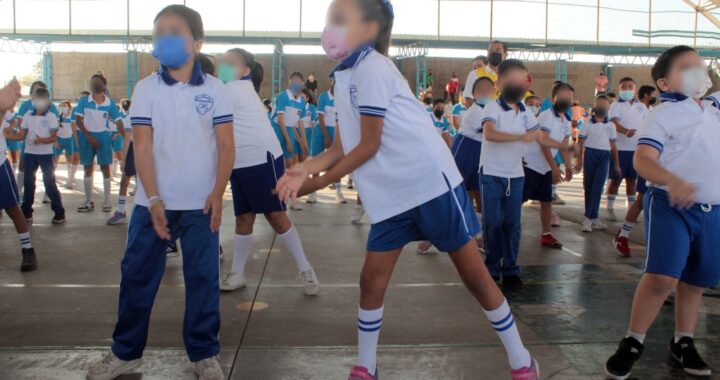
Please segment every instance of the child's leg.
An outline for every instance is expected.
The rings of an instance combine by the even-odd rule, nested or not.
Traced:
[[[584,216],[589,219],[591,214],[592,207],[592,198],[593,180],[595,168],[594,162],[592,162],[592,157],[586,152],[583,162],[583,181],[584,199],[585,211]]]
[[[627,204],[629,208],[636,200],[637,188],[637,178],[625,178],[626,190],[626,194]]]
[[[39,164],[43,174],[43,181],[46,193],[51,201],[51,208],[55,214],[61,216],[65,214],[65,211],[61,200],[61,196],[56,183],[54,164],[52,155],[44,155],[42,156],[38,156]]]
[[[266,214],[266,217],[273,227],[283,244],[290,252],[297,265],[299,271],[304,272],[312,269],[312,265],[309,262],[305,254],[301,239],[297,230],[293,224],[292,224],[284,211]]]
[[[380,330],[382,323],[384,296],[401,249],[397,249],[389,252],[367,252],[360,278],[360,307],[358,313],[358,348],[359,354],[358,365],[367,368],[370,374],[374,374],[376,369],[376,354]]]
[[[607,209],[614,210],[614,207],[621,183],[622,183],[622,179],[610,179],[610,180],[607,186]]]
[[[520,276],[520,268],[517,264],[517,260],[519,253],[519,247],[521,235],[521,216],[524,180],[523,178],[514,178],[509,180],[510,184],[504,201],[502,229],[505,237],[503,254],[502,273],[504,277],[509,276]]]
[[[130,181],[131,177],[126,175],[122,175],[120,183],[117,211],[124,214],[126,212],[125,208],[127,200],[127,194]]]
[[[30,154],[23,154],[23,160],[25,167],[24,186],[25,190],[23,194],[23,202],[22,209],[25,216],[32,216],[35,191],[36,189],[35,183],[36,179],[36,172],[39,166],[39,163],[36,155]]]
[[[512,368],[517,369],[530,366],[532,361],[530,354],[523,344],[508,305],[503,295],[493,280],[476,249],[476,243],[473,239],[458,250],[451,252],[450,256],[465,285],[482,306],[488,318],[495,329],[505,348]]]
[[[500,265],[503,255],[503,245],[506,239],[503,229],[503,208],[505,189],[507,186],[507,179],[503,179],[493,176],[481,175],[482,187],[481,191],[483,207],[483,227],[485,239],[486,251],[486,256],[485,263],[492,277],[497,278],[500,276]]]
[[[110,171],[110,165],[101,165],[101,169],[103,176],[103,183],[104,205],[110,205],[111,182]]]
[[[13,222],[17,233],[18,233],[18,238],[23,249],[32,248],[30,235],[28,227],[22,211],[19,206],[15,206],[7,209],[4,209]]]
[[[642,343],[645,335],[649,329],[671,291],[677,286],[678,280],[669,276],[645,273],[641,279],[634,296],[629,328],[629,335],[632,336]]]
[[[245,265],[253,242],[252,234],[256,215],[252,211],[238,216],[236,216],[235,229],[234,250],[231,273],[244,274]]]
[[[703,288],[692,285],[682,281],[679,281],[676,287],[675,316],[675,340],[676,344],[681,337],[686,336],[693,337],[696,327],[700,307],[702,300]]]
[[[542,234],[547,234],[551,233],[552,206],[552,202],[541,202],[540,207],[540,215],[542,230]]]
[[[83,181],[85,196],[85,202],[88,204],[92,202],[93,178],[94,164],[93,166],[92,162],[88,165],[84,165],[84,176]]]
[[[620,236],[625,237],[629,237],[631,231],[638,219],[640,214],[643,210],[644,194],[642,193],[638,193],[637,198],[631,205],[627,212],[625,217],[625,221],[623,227],[620,232]]]

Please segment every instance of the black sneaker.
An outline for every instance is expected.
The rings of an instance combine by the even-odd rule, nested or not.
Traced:
[[[503,276],[503,286],[504,290],[511,291],[516,291],[522,289],[523,285],[523,283],[520,277],[518,276]]]
[[[624,380],[628,378],[633,365],[641,356],[644,350],[643,344],[631,337],[626,337],[621,341],[617,350],[608,360],[605,365],[605,372],[611,379],[620,380]]]
[[[65,215],[63,214],[55,214],[55,215],[52,220],[52,224],[57,225],[65,224],[66,220]]]
[[[35,253],[33,248],[22,248],[22,255],[21,272],[26,272],[35,271],[37,268],[37,261]]]
[[[692,337],[682,337],[676,344],[672,338],[670,346],[670,354],[671,358],[681,365],[684,371],[690,375],[706,377],[711,376],[711,370],[707,364],[702,359],[696,349]]]

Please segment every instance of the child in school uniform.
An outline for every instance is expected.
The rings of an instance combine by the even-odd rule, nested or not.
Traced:
[[[431,116],[437,132],[438,132],[449,147],[451,146],[450,127],[450,122],[445,115],[445,111],[446,105],[443,99],[437,99],[433,100]]]
[[[460,132],[462,120],[468,109],[464,103],[464,99],[460,100],[452,108],[451,113],[452,125],[456,133]],[[461,88],[460,93],[464,93],[464,84]]]
[[[113,162],[111,168],[111,178],[115,178],[117,175],[118,169],[123,167],[123,153],[125,145],[125,135],[122,133],[120,133],[115,123],[109,123],[109,127],[111,138],[112,144]],[[124,120],[126,115],[121,109],[119,109],[121,120]]]
[[[571,162],[568,149],[561,152],[549,148],[541,147],[539,143],[531,143],[524,158],[526,163],[524,170],[525,178],[523,192],[523,201],[532,200],[540,202],[541,235],[540,240],[541,246],[553,248],[562,248],[562,243],[551,234],[552,221],[552,202],[553,186],[563,180],[563,175],[555,158],[557,154],[562,154],[564,162]],[[552,90],[552,107],[541,112],[537,119],[543,133],[548,135],[551,139],[568,147],[571,127],[571,120],[565,113],[570,109],[574,95],[574,88],[566,83],[557,83]],[[572,180],[572,169],[568,163],[565,169],[564,181]]]
[[[315,125],[317,124],[318,118],[317,108],[314,96],[312,95],[311,91],[306,88],[302,90],[302,95],[305,105],[305,110],[302,122],[304,129],[304,136],[307,147],[302,153],[300,157],[301,161],[306,160],[310,155],[310,145],[312,141],[312,135]]]
[[[45,88],[37,88],[32,96],[33,108],[23,116],[19,134],[11,136],[12,139],[25,140],[25,146],[22,158],[25,166],[24,187],[22,210],[27,222],[32,224],[33,216],[33,207],[35,192],[36,173],[39,167],[42,171],[45,190],[51,202],[51,207],[54,214],[52,224],[65,224],[65,212],[55,178],[53,149],[59,127],[58,117],[50,111],[49,91]]]
[[[480,163],[481,171],[484,234],[486,249],[486,264],[492,277],[499,281],[502,274],[503,286],[510,291],[522,288],[521,270],[517,263],[521,233],[521,212],[523,196],[524,173],[522,161],[529,143],[537,142],[544,147],[567,150],[567,146],[552,139],[546,134],[540,132],[540,126],[536,118],[523,102],[529,83],[528,70],[520,60],[510,59],[502,62],[498,69],[498,79],[497,86],[501,94],[496,101],[492,102],[485,107],[483,117],[483,139]]]
[[[316,295],[319,289],[319,284],[315,271],[306,257],[298,231],[287,216],[285,204],[273,192],[279,178],[285,170],[281,147],[266,116],[264,106],[258,95],[264,74],[263,67],[255,61],[254,55],[242,49],[230,49],[221,59],[218,71],[226,85],[227,101],[233,112],[233,119],[236,150],[235,161],[230,181],[232,190],[235,215],[235,248],[231,270],[225,277],[220,287],[224,292],[246,287],[245,266],[253,241],[252,233],[256,215],[263,214],[293,257],[298,267],[299,275],[307,295]]]
[[[20,206],[20,197],[13,173],[12,165],[6,155],[5,149],[6,145],[6,136],[12,136],[10,121],[15,117],[12,111],[7,111],[0,122],[0,212],[5,211],[11,219],[17,232],[21,247],[21,251],[22,259],[20,269],[23,272],[33,271],[37,269],[37,260],[35,252],[31,242],[30,233],[24,216]]]
[[[474,236],[478,230],[471,203],[462,185],[462,178],[445,143],[437,133],[425,109],[416,99],[402,75],[387,55],[394,16],[391,4],[385,0],[334,0],[330,6],[327,25],[322,36],[322,44],[330,58],[340,62],[333,72],[335,79],[335,101],[339,122],[338,137],[331,148],[319,156],[287,170],[276,187],[281,198],[287,200],[326,186],[353,171],[357,188],[372,222],[367,245],[367,253],[360,283],[361,295],[358,319],[359,360],[348,376],[348,380],[377,380],[376,352],[383,315],[384,295],[396,262],[403,247],[413,241],[428,240],[443,251],[447,251],[470,290],[483,307],[508,352],[512,379],[538,379],[538,365],[523,345],[508,305],[483,264]],[[308,175],[322,172],[326,174],[308,179]]]
[[[60,127],[57,136],[57,141],[55,145],[55,162],[57,167],[60,156],[65,155],[67,176],[65,186],[66,189],[74,189],[74,179],[79,163],[79,156],[76,131],[71,120],[71,112],[72,108],[69,101],[63,101],[58,108],[60,115]]]
[[[584,171],[583,182],[585,205],[585,218],[582,225],[582,231],[589,232],[596,230],[603,230],[608,227],[599,220],[599,209],[603,190],[610,167],[617,174],[621,169],[616,141],[617,135],[615,124],[607,118],[610,105],[608,97],[602,94],[596,97],[591,117],[585,125],[578,141],[579,151],[576,168],[576,172]]]
[[[660,92],[661,104],[654,109],[641,126],[634,163],[639,175],[646,179],[648,188],[645,198],[646,261],[645,270],[635,292],[628,330],[615,352],[606,362],[605,371],[612,379],[627,379],[633,366],[642,357],[645,336],[670,293],[675,288],[675,333],[669,344],[670,357],[689,375],[707,377],[712,376],[712,371],[699,354],[694,344],[694,337],[704,288],[716,286],[720,281],[720,191],[720,173],[713,165],[720,161],[720,112],[711,101],[701,99],[711,85],[706,64],[693,48],[686,46],[677,46],[667,50],[659,56],[651,71],[652,77]]]
[[[189,7],[175,4],[165,7],[155,18],[153,36],[153,55],[160,63],[160,71],[138,82],[133,94],[130,113],[133,130],[133,143],[139,180],[135,205],[129,225],[126,251],[122,260],[118,318],[113,335],[112,351],[88,370],[87,380],[110,380],[140,366],[146,343],[151,312],[166,264],[166,249],[169,242],[179,238],[183,249],[183,270],[185,285],[185,313],[183,329],[185,348],[196,374],[200,380],[225,380],[217,355],[220,351],[219,242],[218,232],[222,217],[222,198],[228,183],[234,160],[233,112],[226,100],[224,85],[220,80],[203,72],[198,56],[203,44],[204,33],[201,15]],[[194,152],[185,155],[176,152]]]
[[[123,139],[124,144],[122,154],[121,178],[119,190],[116,210],[106,223],[110,225],[126,224],[128,222],[126,209],[128,190],[130,184],[130,180],[137,175],[135,164],[134,151],[132,141],[132,123],[129,115],[129,111],[132,103],[130,99],[122,99],[121,104],[122,114],[124,115],[123,124],[125,131],[127,137]]]

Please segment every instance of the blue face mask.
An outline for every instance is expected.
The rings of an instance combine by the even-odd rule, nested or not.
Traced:
[[[620,91],[619,96],[620,99],[624,101],[628,101],[634,98],[634,91]]]
[[[493,100],[493,99],[485,97],[481,97],[483,98],[478,98],[476,99],[476,103],[479,105],[484,106],[492,102]]]
[[[174,36],[169,35],[156,38],[154,42],[154,48],[152,54],[163,66],[172,69],[177,69],[183,66],[188,60],[190,56],[186,49],[187,40],[181,36]]]
[[[304,84],[294,83],[290,85],[290,89],[292,93],[296,95],[302,92],[304,86],[302,85]]]

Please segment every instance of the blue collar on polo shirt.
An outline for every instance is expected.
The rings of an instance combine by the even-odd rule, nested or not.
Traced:
[[[244,76],[239,79],[241,80],[247,80],[252,81],[252,75],[246,75],[248,76]]]
[[[188,84],[192,86],[199,86],[205,83],[205,74],[202,70],[201,64],[196,60],[194,64],[191,78]],[[158,75],[160,75],[164,83],[171,86],[179,82],[170,75],[170,74],[165,66],[161,66]]]
[[[334,68],[330,75],[331,79],[334,76],[335,72],[342,71],[347,69],[356,67],[375,47],[374,42],[362,45],[356,49],[353,53]]]
[[[504,111],[510,111],[514,109],[504,100],[503,96],[499,96],[497,100],[498,103]],[[525,112],[526,108],[524,104],[521,102],[517,102],[519,103],[516,103],[520,112]]]
[[[661,103],[668,102],[680,102],[685,100],[689,98],[685,95],[677,92],[665,92],[660,94],[659,98]]]
[[[33,115],[36,116],[46,116],[50,110],[50,105],[48,105],[48,106],[43,113],[38,113],[37,109],[33,109]]]
[[[555,106],[553,105],[551,108],[555,117],[560,118],[562,117],[560,116],[565,116],[565,118],[569,121],[573,120],[572,119],[572,117],[567,114],[569,113],[565,113],[561,115],[557,110]]]

